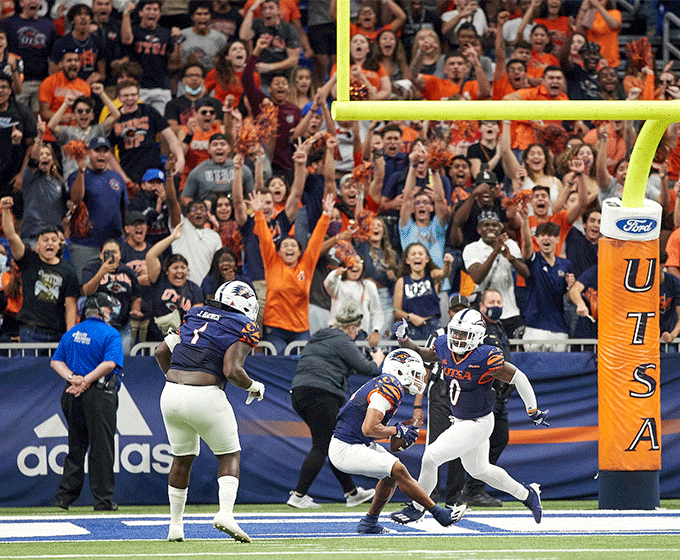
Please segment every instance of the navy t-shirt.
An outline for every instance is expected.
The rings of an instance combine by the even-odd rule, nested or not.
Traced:
[[[169,90],[170,86],[169,74],[167,69],[169,56],[174,47],[174,40],[171,36],[171,32],[166,28],[158,25],[154,30],[142,28],[139,24],[132,27],[133,35],[133,44],[127,47],[131,59],[142,65],[143,73],[140,83],[140,87],[146,89],[160,88]]]
[[[136,273],[126,265],[121,263],[113,273],[106,273],[101,279],[97,288],[96,292],[108,294],[120,305],[114,309],[110,321],[111,326],[115,328],[124,328],[128,323],[130,318],[129,314],[131,307],[132,300],[141,297],[137,280]],[[101,266],[101,262],[97,261],[92,261],[84,267],[82,274],[82,281],[84,285],[91,280],[96,274]]]
[[[555,332],[568,333],[568,328],[564,316],[563,297],[567,290],[566,274],[572,272],[572,266],[569,260],[556,256],[554,265],[550,266],[540,252],[535,252],[530,259],[525,261],[530,271],[530,277],[526,280],[527,290],[527,303],[524,313],[526,325],[533,328]]]
[[[680,279],[674,275],[669,273],[664,273],[664,280],[660,284],[660,332],[671,332],[676,325],[678,320],[677,311],[677,306],[680,305]]]
[[[129,177],[134,181],[140,181],[145,172],[149,169],[164,169],[159,144],[156,139],[156,135],[170,126],[167,121],[153,106],[143,103],[139,103],[135,112],[122,114],[118,121],[114,125],[110,137],[111,144],[118,147],[121,166]]]
[[[77,48],[80,59],[81,66],[78,75],[81,79],[86,80],[97,70],[97,62],[104,58],[104,46],[99,37],[94,34],[90,34],[84,43],[75,40],[71,32],[56,40],[52,48],[50,59],[57,65],[60,61],[64,50],[72,50]]]
[[[120,239],[122,234],[122,208],[126,208],[129,202],[126,186],[122,178],[117,172],[108,169],[98,174],[88,167],[85,171],[85,187],[84,202],[88,209],[91,226],[88,238],[77,238],[72,232],[71,241],[82,245],[100,247],[104,241],[111,238]],[[72,188],[78,172],[71,173],[68,179],[69,193]]]
[[[7,32],[8,44],[7,50],[18,55],[23,59],[25,71],[24,76],[25,81],[44,80],[49,74],[48,58],[52,51],[52,47],[58,36],[53,22],[45,17],[39,17],[35,20],[27,20],[16,14],[0,22],[0,27]]]

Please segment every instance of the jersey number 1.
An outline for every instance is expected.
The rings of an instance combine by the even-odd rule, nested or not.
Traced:
[[[208,325],[207,321],[203,326],[193,331],[194,335],[191,341],[191,344],[196,344],[198,341],[200,335],[198,334],[205,331]]]

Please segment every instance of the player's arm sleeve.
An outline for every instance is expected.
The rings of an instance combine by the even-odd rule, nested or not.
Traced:
[[[530,414],[537,409],[537,403],[534,391],[526,375],[520,370],[517,367],[511,382],[516,388],[525,405],[528,414]]]

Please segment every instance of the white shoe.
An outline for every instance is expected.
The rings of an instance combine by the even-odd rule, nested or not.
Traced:
[[[213,520],[213,527],[228,534],[237,541],[242,542],[250,543],[251,541],[250,537],[239,527],[232,515],[226,513],[218,512]]]
[[[170,524],[169,529],[167,540],[171,542],[177,542],[184,541],[183,525],[177,524]]]
[[[305,495],[301,497],[297,496],[294,491],[290,491],[290,497],[286,503],[290,506],[295,508],[304,509],[320,508],[322,506],[316,503],[309,495]]]
[[[372,499],[375,494],[375,489],[365,489],[361,487],[356,487],[357,493],[354,495],[346,495],[346,507],[354,507],[359,505]]]

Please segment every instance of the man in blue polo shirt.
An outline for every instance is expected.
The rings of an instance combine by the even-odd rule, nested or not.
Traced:
[[[79,237],[75,232],[71,232],[70,247],[71,262],[76,269],[78,279],[82,284],[82,270],[87,263],[99,257],[100,248],[106,240],[113,238],[120,241],[123,227],[123,217],[129,201],[125,182],[120,174],[107,168],[111,147],[109,141],[103,137],[96,137],[91,140],[89,147],[89,166],[86,157],[77,160],[78,170],[68,177],[71,201],[75,204],[84,202],[87,208],[91,225],[87,236]]]
[[[83,306],[83,321],[69,330],[62,338],[51,362],[51,366],[68,384],[61,397],[62,410],[67,421],[69,450],[64,462],[62,479],[55,498],[55,505],[66,510],[79,496],[83,486],[85,474],[84,461],[89,448],[88,468],[91,492],[94,498],[94,511],[118,510],[118,505],[112,501],[114,490],[114,436],[116,428],[116,413],[118,405],[119,372],[123,365],[123,350],[121,337],[117,330],[108,324],[115,302],[108,294],[98,293],[88,297]]]
[[[568,328],[564,315],[564,295],[575,282],[571,262],[555,254],[561,226],[551,222],[541,224],[535,229],[540,251],[534,252],[526,211],[521,217],[522,256],[529,268],[530,276],[526,281],[527,287],[527,303],[524,313],[526,328],[523,338],[527,340],[562,340],[568,338]],[[537,351],[560,352],[566,350],[566,344],[524,344],[525,351]]]

